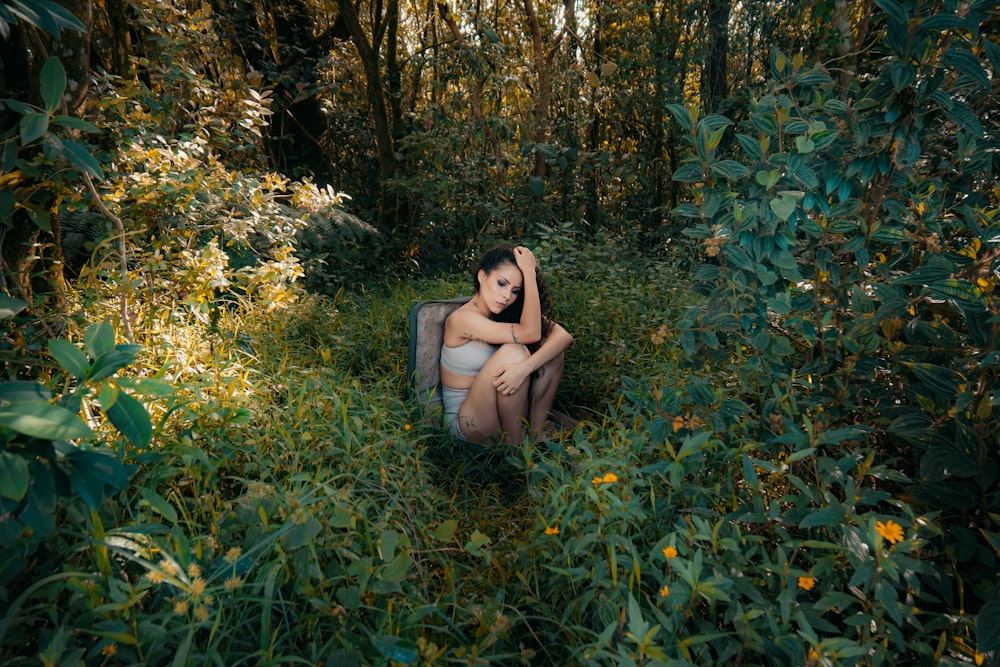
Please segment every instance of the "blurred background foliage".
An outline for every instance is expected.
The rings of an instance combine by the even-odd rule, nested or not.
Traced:
[[[308,0],[0,0],[0,609],[0,658],[6,664],[218,664],[295,662],[337,664],[881,665],[994,664],[1000,645],[1000,412],[1000,223],[998,217],[1000,14],[994,2],[711,0],[535,3]],[[556,440],[473,456],[428,429],[405,392],[406,312],[417,300],[468,294],[468,270],[479,250],[498,239],[518,239],[536,248],[556,301],[556,313],[575,337],[559,402],[578,424]]]

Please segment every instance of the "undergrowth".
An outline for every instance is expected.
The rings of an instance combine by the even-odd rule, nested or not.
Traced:
[[[431,429],[406,393],[407,313],[416,301],[467,293],[465,274],[303,298],[291,309],[266,311],[235,299],[208,322],[194,317],[184,332],[137,332],[145,345],[132,379],[157,427],[149,446],[128,445],[97,418],[95,425],[131,472],[130,484],[91,512],[72,500],[57,509],[61,530],[51,539],[3,546],[0,589],[7,611],[0,626],[0,657],[10,664],[250,664],[404,665],[428,664],[777,665],[955,664],[976,655],[968,617],[948,615],[954,599],[934,517],[913,513],[902,494],[906,479],[864,445],[860,430],[808,431],[804,442],[789,437],[785,453],[766,450],[755,437],[761,424],[750,397],[741,397],[730,367],[684,358],[670,324],[693,299],[680,270],[603,247],[554,250],[543,245],[538,252],[557,295],[556,314],[577,339],[568,354],[560,406],[578,422],[556,440],[491,451],[468,451]],[[791,435],[810,428],[807,415],[787,413],[785,427]],[[55,371],[39,378],[59,385]]]

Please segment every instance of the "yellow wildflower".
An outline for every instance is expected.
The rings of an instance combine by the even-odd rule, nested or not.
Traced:
[[[661,597],[668,597],[669,595],[669,588],[667,585],[663,585],[659,591],[660,598]]]
[[[151,583],[155,584],[159,584],[163,582],[164,578],[162,574],[156,571],[148,571],[145,576]]]
[[[199,577],[194,579],[191,583],[191,593],[196,596],[200,596],[204,593],[206,586],[205,581]]]
[[[410,431],[412,427],[411,426],[410,424],[405,424],[403,428],[404,428],[405,431]]]
[[[160,567],[171,576],[175,576],[177,573],[177,568],[172,561],[163,558],[160,562]]]
[[[603,482],[603,478],[601,477],[596,477],[592,479],[592,483],[595,487],[599,485]]]
[[[205,621],[209,619],[210,614],[207,608],[203,606],[200,606],[195,609],[195,617],[200,621]]]
[[[558,527],[554,526],[549,526],[551,527],[546,527],[544,531],[546,535],[558,535],[560,531]]]
[[[173,607],[173,612],[179,615],[183,615],[188,612],[189,608],[187,601],[183,600],[175,600]]]
[[[201,576],[201,571],[200,567],[197,563],[193,563],[189,566],[188,571],[189,575],[196,578]]]
[[[242,583],[242,578],[234,576],[225,580],[224,586],[227,591],[231,591],[239,587]]]
[[[886,522],[877,521],[875,527],[877,533],[883,538],[893,544],[903,540],[904,536],[902,526],[890,520]]]
[[[666,559],[672,559],[678,556],[678,552],[676,548],[668,545],[662,549],[662,553]]]
[[[680,430],[684,427],[685,421],[683,416],[678,415],[673,419],[672,423],[673,431],[676,432]]]
[[[242,554],[242,551],[240,547],[231,547],[227,552],[225,558],[226,562],[231,564],[236,562]]]
[[[814,587],[816,583],[816,579],[810,576],[799,576],[798,579],[798,586],[804,590],[808,591]]]
[[[618,476],[614,473],[606,473],[603,477],[603,483],[614,483],[618,481]]]
[[[107,645],[102,648],[101,653],[105,658],[110,658],[116,655],[117,651],[117,644],[112,643]]]

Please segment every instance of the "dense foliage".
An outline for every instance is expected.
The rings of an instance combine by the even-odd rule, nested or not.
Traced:
[[[1000,226],[997,8],[993,2],[691,2],[410,4],[259,0],[255,3],[2,0],[0,109],[0,607],[0,661],[53,664],[640,664],[911,665],[992,663],[1000,649],[999,500]],[[405,314],[415,301],[468,293],[463,266],[480,246],[513,235],[535,246],[556,297],[556,312],[575,336],[560,401],[577,423],[552,441],[491,452],[461,450],[428,426],[405,391]]]

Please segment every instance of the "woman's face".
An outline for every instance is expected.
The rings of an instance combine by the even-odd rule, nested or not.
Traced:
[[[481,269],[478,276],[480,285],[479,295],[491,313],[496,315],[502,312],[516,301],[521,291],[523,282],[523,275],[517,266],[509,262],[505,262],[488,273]]]

